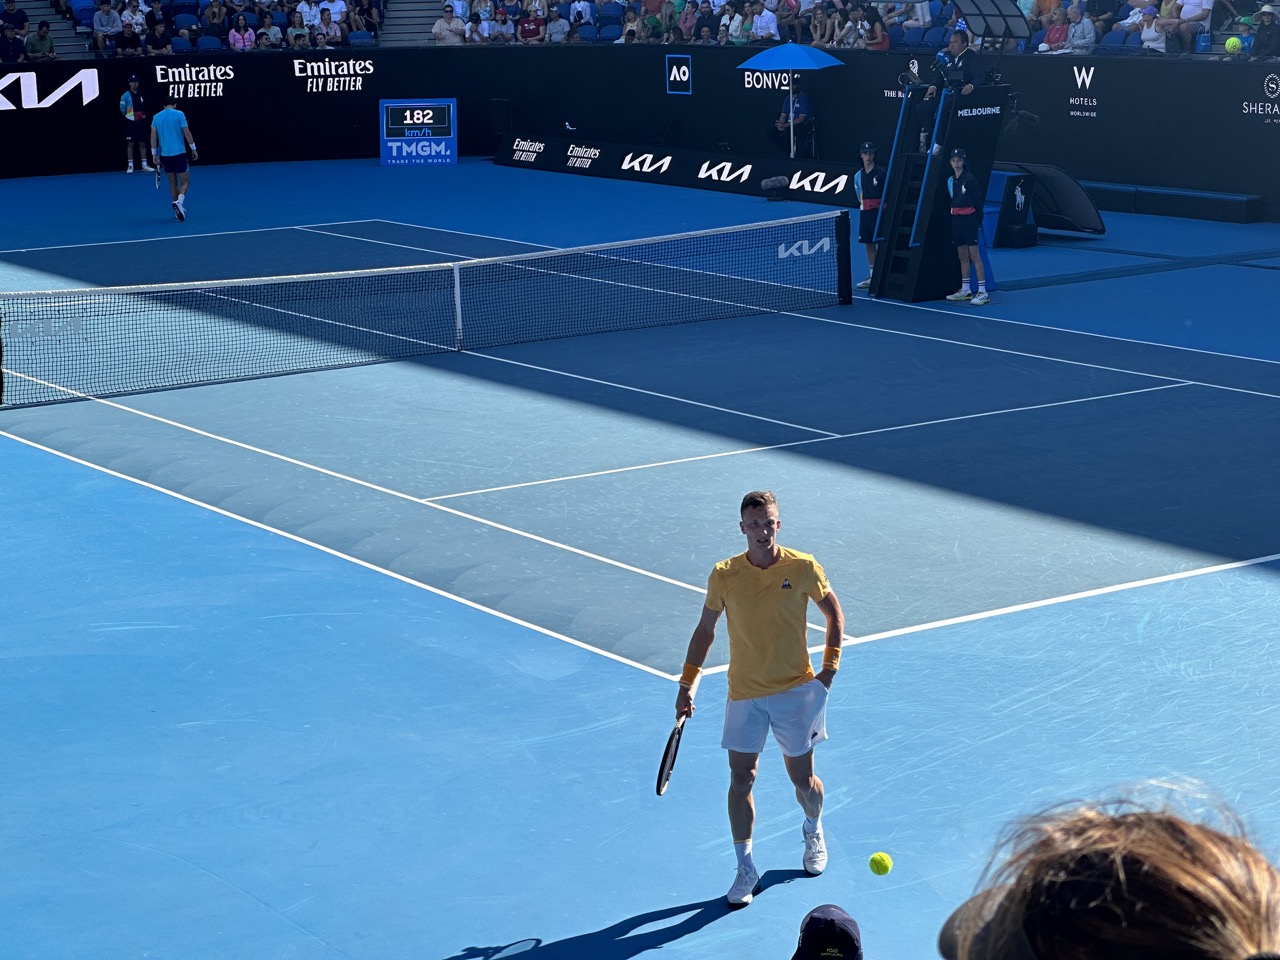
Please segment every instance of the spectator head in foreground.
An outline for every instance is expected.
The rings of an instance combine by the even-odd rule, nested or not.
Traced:
[[[863,960],[860,932],[858,925],[846,911],[834,904],[825,904],[810,911],[801,923],[798,946],[791,960]]]
[[[1280,956],[1280,874],[1247,838],[1239,816],[1217,803],[1209,816],[1177,813],[1193,795],[1180,788],[1159,802],[1125,799],[1058,807],[1013,825],[996,851],[1007,855],[1001,867],[987,871],[985,889],[960,907],[945,923],[939,938],[939,951],[946,960],[1131,960],[1157,957],[1172,960],[1261,960]]]

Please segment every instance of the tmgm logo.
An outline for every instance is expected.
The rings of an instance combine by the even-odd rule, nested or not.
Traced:
[[[752,170],[752,164],[747,164],[736,170],[728,160],[713,165],[710,161],[703,161],[698,174],[698,179],[709,179],[716,182],[730,182],[736,180],[742,183],[746,183]]]
[[[33,72],[13,73],[0,77],[0,111],[19,108],[2,92],[16,81],[18,82],[21,109],[41,109],[49,107],[65,97],[76,87],[80,87],[81,105],[85,105],[99,96],[98,74],[96,69],[89,68],[80,70],[52,92],[42,99],[39,95],[37,83],[37,74]]]
[[[654,156],[648,153],[637,155],[628,153],[621,165],[622,170],[633,170],[645,173],[665,173],[673,158],[667,155],[660,160],[655,160]]]
[[[779,244],[777,254],[778,260],[793,256],[808,256],[829,251],[831,245],[830,238],[824,237],[815,243],[811,243],[807,240],[802,240],[790,245],[784,244]]]
[[[392,157],[450,157],[450,144],[447,139],[435,138],[422,138],[424,139],[402,141],[391,140],[385,141]]]
[[[692,95],[692,80],[691,73],[692,59],[691,55],[667,55],[665,59],[666,65],[666,93],[671,94]]]
[[[1073,65],[1073,71],[1077,88],[1086,90],[1089,89],[1094,75],[1095,66],[1082,67]]]

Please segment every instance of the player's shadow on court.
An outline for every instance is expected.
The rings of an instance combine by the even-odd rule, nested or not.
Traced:
[[[656,949],[702,929],[736,911],[721,897],[642,913],[596,931],[546,943],[539,938],[530,938],[501,946],[467,947],[444,960],[505,960],[510,957],[518,957],[522,960],[629,960],[649,950]],[[809,876],[802,870],[769,870],[762,874],[757,897],[770,887]],[[678,921],[652,929],[638,930],[671,920]]]

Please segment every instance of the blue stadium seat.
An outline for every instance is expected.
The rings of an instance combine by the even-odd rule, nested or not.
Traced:
[[[1126,52],[1125,46],[1126,35],[1120,30],[1113,30],[1104,35],[1100,43],[1095,47],[1094,55],[1112,55]]]
[[[226,49],[223,43],[218,37],[208,36],[202,36],[198,38],[196,45],[196,50],[200,52],[215,52]]]
[[[1127,35],[1124,44],[1127,51],[1133,53],[1139,53],[1143,52],[1143,47],[1141,31],[1136,31]]]
[[[945,26],[934,26],[925,31],[921,40],[921,45],[939,50],[945,44],[948,31]]]
[[[931,21],[934,23],[938,23],[942,13],[943,5],[942,0],[930,0],[929,4],[929,8],[931,12]]]
[[[904,29],[900,24],[894,24],[887,31],[891,48],[897,48],[903,46],[903,39]]]
[[[173,36],[171,39],[171,45],[174,54],[184,53],[185,54],[193,51],[193,46],[189,40],[180,36]]]
[[[174,31],[189,30],[194,30],[198,28],[198,20],[195,15],[186,13],[176,15],[173,19]]]
[[[598,39],[602,42],[614,42],[622,36],[622,25],[615,23],[607,23],[599,28],[599,34]]]
[[[597,28],[593,25],[584,23],[578,30],[578,34],[580,42],[594,42],[598,37]]]
[[[199,9],[198,4],[191,2],[187,2],[179,2],[174,4],[171,12],[173,16],[184,14],[192,15],[198,17]]]
[[[597,8],[596,26],[601,27],[611,23],[620,25],[624,19],[625,9],[622,4],[611,1],[604,3]]]
[[[256,30],[260,25],[259,19],[256,13],[246,10],[242,15],[246,18],[246,22],[249,28]],[[235,17],[230,18],[234,26]]]
[[[569,23],[570,20],[570,15],[571,5],[568,3],[558,3],[554,5],[559,12],[562,19]]]
[[[1042,28],[1034,33],[1031,37],[1026,46],[1026,51],[1033,54],[1037,51],[1040,44],[1044,41],[1047,31]]]
[[[78,26],[83,26],[92,29],[93,18],[97,8],[91,6],[76,6],[73,10],[73,15]]]
[[[902,44],[904,47],[913,48],[920,47],[925,33],[924,28],[909,28],[904,30]]]
[[[375,40],[372,33],[365,31],[353,31],[349,33],[347,40],[350,46],[354,47],[359,46],[375,46]]]

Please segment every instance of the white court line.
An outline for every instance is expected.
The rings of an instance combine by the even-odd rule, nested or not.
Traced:
[[[609,469],[574,475],[538,480],[423,498],[423,503],[433,503],[443,500],[617,474],[639,470],[676,465],[738,455],[786,449],[798,446],[859,437],[1013,413],[1044,409],[1192,385],[1185,382],[1179,382],[1115,393],[983,412],[878,428],[843,434],[733,450],[676,459]]]
[[[35,252],[63,249],[73,249],[82,247],[111,246],[122,244],[142,243],[237,235],[245,233],[283,231],[313,227],[380,222],[376,220],[355,220],[305,225],[287,225],[216,232],[170,235],[162,237],[142,238],[57,245],[41,247],[0,250],[0,254]]]
[[[1046,361],[1181,383],[1275,399],[1280,399],[1280,395],[1215,383],[1177,378],[1153,373],[1033,353],[906,331],[788,311],[777,311],[782,315],[798,317],[835,325],[930,341]],[[953,316],[950,311],[933,308],[921,308]]]
[[[440,233],[446,233],[504,242],[537,248],[545,250],[557,250],[565,248],[534,243],[472,232],[413,224],[398,221],[383,219],[376,219],[368,221],[352,221],[356,222],[373,222],[382,223],[422,230],[429,230]]]
[[[0,431],[1,436],[72,462],[157,492],[306,546],[425,591],[538,633],[662,678],[678,679],[648,666],[486,606],[310,540],[143,480],[119,472],[7,432]]]
[[[369,238],[338,233],[317,229],[313,227],[299,227],[298,229],[317,234],[364,242],[420,252],[425,252],[463,260],[477,259],[477,258],[454,252],[397,243]]]
[[[1117,336],[1089,331],[1085,331],[999,317],[986,314],[969,313],[937,307],[930,307],[918,304],[864,297],[856,298],[871,303],[904,307],[956,317],[971,318],[1083,336],[1212,356],[1261,363],[1280,365],[1280,361],[1177,345]]]

